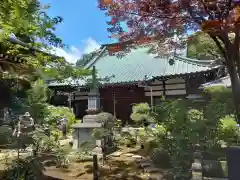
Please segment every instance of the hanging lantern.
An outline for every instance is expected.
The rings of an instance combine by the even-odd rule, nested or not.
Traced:
[[[175,61],[172,57],[169,61],[169,65],[171,65],[171,66],[175,64]]]

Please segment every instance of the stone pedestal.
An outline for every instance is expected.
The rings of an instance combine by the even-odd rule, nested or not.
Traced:
[[[84,122],[75,124],[72,126],[74,130],[73,137],[73,149],[77,149],[80,148],[81,143],[88,141],[90,141],[92,138],[93,129],[102,127],[102,124],[97,122],[96,119],[96,115],[86,115],[85,117],[84,115],[83,121]],[[96,146],[101,146],[101,140],[96,140]]]
[[[75,124],[72,126],[74,130],[73,139],[73,149],[81,148],[80,147],[81,143],[92,140],[92,134],[94,129],[102,127],[102,123],[98,123],[96,118],[98,117],[95,115],[100,106],[100,96],[97,85],[97,79],[95,66],[93,66],[92,73],[92,81],[90,89],[90,91],[88,94],[88,111],[87,109],[88,115],[84,116],[82,122],[82,123]],[[101,140],[96,140],[96,146],[102,147],[101,146]]]
[[[228,174],[228,176],[229,180],[239,180],[240,174],[239,168],[240,162],[240,147],[238,146],[234,146],[236,147],[228,147],[226,152],[227,158]]]

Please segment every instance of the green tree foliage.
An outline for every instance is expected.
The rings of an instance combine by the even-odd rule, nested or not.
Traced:
[[[45,117],[44,122],[47,124],[56,128],[56,124],[57,120],[62,118],[65,117],[68,121],[68,125],[67,127],[69,131],[71,129],[72,124],[76,123],[76,119],[74,114],[70,108],[69,107],[65,107],[57,106],[48,105],[46,109],[48,115]]]
[[[93,51],[93,52],[85,54],[79,59],[77,60],[76,65],[78,67],[84,67],[90,62],[93,60],[94,57],[95,59],[98,54],[98,51]]]
[[[42,4],[39,0],[19,0],[4,1],[6,0],[0,2],[0,32],[1,52],[4,52],[16,57],[20,57],[22,61],[19,63],[6,61],[4,65],[1,60],[0,67],[4,67],[5,74],[5,78],[12,78],[14,74],[16,78],[23,77],[36,75],[51,78],[63,79],[67,77],[79,77],[86,72],[81,69],[77,68],[73,65],[67,62],[64,58],[51,55],[49,52],[55,47],[65,47],[61,39],[55,35],[56,26],[64,20],[60,16],[53,17],[48,16],[47,11],[50,6]],[[14,39],[9,37],[14,36]]]
[[[240,140],[240,130],[238,125],[233,116],[228,115],[221,119],[220,120],[220,124],[218,128],[219,138],[219,139],[223,141],[222,143],[225,143],[222,145],[230,146],[228,145],[232,145],[236,143]]]
[[[144,122],[146,124],[148,124],[154,121],[151,115],[150,109],[151,111],[151,109],[148,103],[141,103],[139,104],[135,104],[132,108],[132,112],[131,116],[130,116],[132,120],[139,124],[140,124],[144,126]]]
[[[132,113],[130,116],[133,121],[139,125],[140,125],[140,127],[136,133],[137,138],[141,143],[141,147],[144,148],[144,146],[149,138],[150,138],[152,132],[150,131],[149,130],[148,126],[149,124],[154,122],[154,120],[151,114],[151,109],[148,103],[138,103],[140,104],[135,104],[132,108]],[[131,136],[131,134],[130,134],[127,136],[125,137]],[[127,139],[129,139],[128,137]]]
[[[221,54],[218,48],[215,43],[209,36],[209,35],[202,32],[199,32],[195,34],[188,38],[187,55],[188,57],[203,60],[213,60],[221,58]]]
[[[224,58],[221,53],[219,49],[213,39],[207,34],[203,32],[197,32],[188,38],[187,49],[187,55],[188,57],[202,60],[216,60],[223,61]],[[233,34],[229,34],[231,41],[234,37],[234,35]]]
[[[14,34],[17,38],[26,43],[28,43],[37,47],[43,47],[43,46],[47,48],[49,45],[58,46],[62,47],[63,45],[62,40],[55,35],[54,32],[57,24],[62,22],[63,19],[60,17],[56,17],[52,18],[47,15],[47,9],[51,6],[47,5],[44,5],[37,0],[12,0],[10,1],[1,1],[0,6],[1,12],[0,16],[1,22],[0,24],[2,32],[1,35],[1,39],[8,39],[11,34]],[[38,37],[41,41],[36,41]]]
[[[112,134],[112,132],[116,118],[111,114],[106,112],[102,112],[98,114],[97,115],[97,122],[101,123],[102,125],[102,127],[94,129],[93,133],[93,137],[97,139],[102,139],[104,140],[103,145],[104,146],[106,145],[108,140],[107,140]]]
[[[227,115],[234,114],[234,106],[232,100],[232,98],[231,89],[223,87],[224,86],[214,86],[216,87],[206,88],[204,91],[206,95],[211,97],[211,99],[209,103],[207,105],[205,109],[205,114],[206,118],[211,118],[215,120],[220,120],[218,119],[223,118]]]
[[[26,105],[28,106],[29,111],[33,118],[36,123],[42,123],[45,115],[46,114],[47,102],[50,96],[50,91],[47,86],[44,82],[43,80],[38,80],[34,82],[33,82],[31,87],[32,88],[27,91]]]
[[[157,138],[158,145],[165,151],[168,153],[175,179],[186,180],[191,177],[191,164],[193,159],[194,145],[199,144],[202,149],[207,153],[213,154],[211,153],[221,152],[221,148],[226,146],[237,145],[239,144],[239,127],[237,127],[237,123],[232,114],[234,113],[234,106],[232,100],[232,94],[230,89],[221,86],[217,87],[213,87],[205,89],[205,95],[208,100],[204,105],[198,106],[193,102],[186,100],[165,101],[160,106],[156,107],[156,113],[157,127],[154,131]],[[220,154],[221,158],[224,157],[224,154]]]
[[[26,91],[26,95],[21,99],[23,100],[21,108],[25,110],[29,110],[30,114],[31,114],[35,121],[35,123],[42,124],[42,123],[47,124],[53,128],[54,129],[56,129],[56,125],[57,119],[60,119],[64,117],[68,119],[68,128],[70,129],[71,125],[76,122],[75,116],[70,108],[66,107],[56,106],[58,107],[49,104],[49,100],[52,95],[52,93],[43,80],[38,80],[34,82],[33,82],[30,89]]]

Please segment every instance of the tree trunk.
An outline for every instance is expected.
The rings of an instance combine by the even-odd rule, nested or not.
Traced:
[[[236,66],[233,62],[235,61],[232,61],[232,64],[231,61],[228,65],[228,69],[231,81],[232,89],[232,93],[233,101],[235,108],[237,120],[238,123],[240,123],[240,74],[238,74],[238,71]]]
[[[237,26],[235,30],[236,30],[235,35],[235,39],[233,43],[230,40],[228,32],[223,31],[218,34],[217,36],[212,34],[213,33],[209,33],[210,37],[213,39],[223,56],[230,76],[232,88],[232,95],[233,101],[235,108],[235,112],[237,120],[237,121],[240,125],[240,66],[240,62],[239,43],[239,26]]]

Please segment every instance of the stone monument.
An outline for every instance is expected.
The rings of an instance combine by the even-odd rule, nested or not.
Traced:
[[[88,108],[87,110],[88,114],[84,116],[82,121],[83,122],[72,125],[73,129],[74,129],[73,136],[73,149],[77,149],[80,148],[81,143],[88,141],[90,141],[92,138],[93,129],[102,127],[102,124],[98,122],[97,123],[96,115],[100,107],[100,103],[99,92],[97,86],[96,73],[95,66],[93,66],[92,75],[92,82],[90,87],[90,91],[88,94]],[[101,140],[96,140],[96,146],[99,147],[101,146]]]

